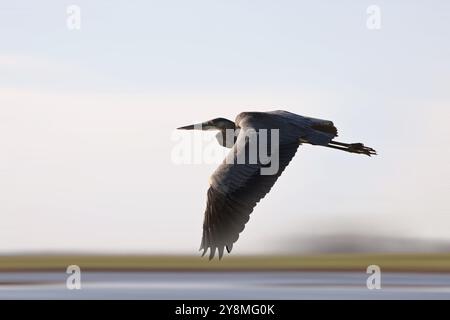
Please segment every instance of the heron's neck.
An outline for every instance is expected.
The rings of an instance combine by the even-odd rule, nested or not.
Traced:
[[[219,144],[227,148],[232,148],[237,138],[237,130],[234,128],[226,128],[222,129],[217,133],[216,138]]]

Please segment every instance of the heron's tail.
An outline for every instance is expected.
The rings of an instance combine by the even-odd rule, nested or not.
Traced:
[[[333,140],[326,146],[328,147],[348,152],[361,154],[365,154],[369,156],[376,155],[377,153],[373,148],[367,147],[364,144],[360,143],[349,143],[351,144],[334,141]]]

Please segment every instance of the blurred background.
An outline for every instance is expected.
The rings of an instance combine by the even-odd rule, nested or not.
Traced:
[[[355,269],[377,261],[395,269],[450,270],[449,146],[450,128],[447,123],[450,113],[450,3],[446,1],[314,1],[136,1],[0,1],[0,270],[60,268],[71,262],[98,268],[172,269],[176,266],[192,269],[261,267],[287,269]],[[362,142],[378,150],[379,156],[370,158],[304,145],[268,196],[258,205],[229,258],[209,264],[198,257],[208,178],[218,164],[177,164],[172,156],[179,137],[173,130],[177,127],[218,117],[233,119],[242,111],[265,111],[281,109],[308,116],[332,120],[338,128],[341,141]],[[273,256],[268,264],[248,258]],[[305,257],[331,256],[328,262]],[[406,257],[400,266],[395,262],[399,254]]]

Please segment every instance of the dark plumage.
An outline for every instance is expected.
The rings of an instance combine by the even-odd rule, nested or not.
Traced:
[[[370,155],[376,154],[375,150],[360,143],[349,144],[333,141],[337,134],[337,129],[331,121],[305,117],[285,111],[275,111],[271,112],[245,112],[238,115],[234,123],[224,118],[217,118],[201,124],[202,130],[219,130],[224,137],[226,129],[239,130],[237,137],[232,141],[227,141],[222,145],[232,148],[224,161],[211,176],[203,227],[203,235],[200,248],[204,256],[209,248],[210,251],[209,259],[213,258],[217,249],[220,258],[222,258],[225,247],[230,254],[234,243],[238,240],[240,234],[244,229],[255,206],[270,190],[295,155],[299,146],[303,143],[328,147],[348,152]],[[269,146],[270,151],[271,129],[279,129],[279,169],[275,174],[269,175],[261,174],[261,169],[270,165],[259,160],[255,164],[248,161],[249,150],[248,133],[252,131],[256,132],[259,140],[261,129],[267,129]],[[200,125],[180,127],[179,129],[190,129],[199,128]],[[244,163],[237,162],[244,153],[246,155]]]

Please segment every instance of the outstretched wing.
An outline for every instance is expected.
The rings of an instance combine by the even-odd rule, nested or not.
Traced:
[[[261,168],[265,166],[259,163],[255,164],[246,163],[242,164],[237,163],[244,152],[248,152],[249,143],[245,140],[248,127],[241,129],[236,143],[224,161],[217,169],[211,177],[211,185],[207,193],[207,203],[203,227],[203,235],[200,250],[204,250],[203,255],[210,249],[210,260],[214,257],[216,248],[221,259],[225,248],[231,253],[233,245],[238,239],[240,234],[244,229],[255,206],[270,190],[296,153],[299,146],[298,133],[288,137],[280,132],[279,155],[279,168],[277,173],[273,175],[261,175]]]

